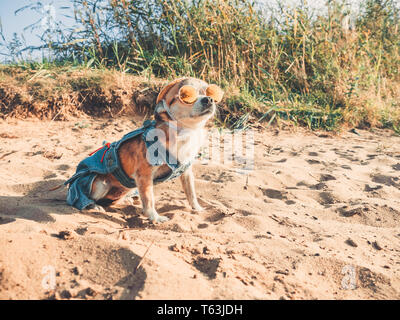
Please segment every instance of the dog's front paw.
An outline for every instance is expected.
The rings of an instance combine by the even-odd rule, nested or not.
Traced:
[[[197,202],[193,205],[192,206],[193,211],[198,212],[204,211],[204,209],[205,208],[201,207]]]
[[[156,219],[151,222],[153,222],[162,223],[170,220],[169,219],[169,218],[165,216],[159,216],[155,218]]]
[[[161,216],[154,210],[150,211],[145,213],[147,217],[148,217],[151,222],[156,223],[161,223],[165,222],[169,220],[169,218],[165,216]]]

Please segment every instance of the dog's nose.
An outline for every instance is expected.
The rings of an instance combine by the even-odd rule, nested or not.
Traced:
[[[213,99],[212,98],[207,96],[207,97],[202,98],[201,101],[202,105],[204,106],[208,106],[212,104],[213,103]]]

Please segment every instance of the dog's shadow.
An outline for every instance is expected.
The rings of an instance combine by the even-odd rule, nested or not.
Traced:
[[[4,221],[11,222],[11,220],[20,219],[26,219],[41,223],[55,222],[55,220],[50,214],[69,214],[73,212],[70,207],[65,204],[65,194],[67,193],[60,189],[55,191],[48,191],[54,186],[63,182],[62,180],[51,180],[47,181],[41,181],[29,184],[19,185],[15,186],[12,191],[19,195],[0,195],[0,215],[2,218],[0,224]]]
[[[142,259],[142,258],[137,255],[130,250],[122,248],[116,252],[119,258],[121,264],[129,273],[124,277],[120,279],[115,285],[123,288],[123,291],[119,299],[124,300],[129,300],[136,299],[141,291],[143,290],[145,282],[147,277],[147,273],[143,267],[139,265]]]
[[[0,195],[0,225],[14,222],[17,219],[25,219],[34,221],[40,223],[44,223],[55,222],[54,215],[65,215],[78,213],[98,219],[105,220],[118,224],[122,227],[129,227],[128,219],[134,216],[139,216],[140,211],[135,207],[129,205],[115,209],[111,207],[106,208],[106,212],[99,212],[92,210],[84,210],[80,211],[70,206],[66,203],[67,187],[64,186],[55,190],[50,189],[63,184],[64,180],[54,179],[50,180],[45,180],[29,184],[17,185],[14,189],[15,193],[22,195]],[[117,212],[121,214],[109,214]]]
[[[67,188],[62,188],[52,191],[48,191],[52,188],[63,183],[63,180],[47,180],[29,184],[17,185],[12,192],[22,194],[20,195],[4,195],[0,196],[0,226],[6,224],[12,223],[20,219],[24,219],[34,221],[38,223],[48,223],[55,222],[54,215],[67,215],[75,213],[80,213],[91,216],[97,220],[104,219],[118,223],[123,227],[129,226],[129,220],[123,216],[119,219],[111,216],[108,212],[104,213],[90,212],[82,212],[66,204],[66,200]],[[142,258],[130,249],[125,248],[121,248],[114,252],[116,262],[128,271],[128,274],[117,281],[115,285],[121,287],[122,291],[118,299],[135,299],[143,289],[147,276],[145,269],[142,266],[138,267]],[[113,293],[104,293],[104,299],[113,299]],[[84,296],[87,294],[85,290],[77,294]],[[143,227],[141,224],[135,227]]]
[[[25,219],[34,221],[40,223],[48,223],[55,222],[54,215],[65,215],[77,213],[88,216],[100,221],[103,220],[115,223],[122,228],[135,228],[139,229],[154,228],[155,226],[143,215],[140,200],[138,200],[137,205],[126,204],[114,206],[105,207],[106,212],[102,212],[94,210],[84,210],[80,211],[66,203],[67,187],[63,186],[55,190],[50,190],[63,184],[64,180],[53,179],[51,180],[45,180],[29,184],[19,185],[15,188],[15,193],[19,193],[22,195],[4,195],[0,196],[0,225],[14,222],[17,219]],[[175,216],[171,211],[185,209],[185,206],[181,206],[168,204],[164,204],[157,211],[171,219]]]

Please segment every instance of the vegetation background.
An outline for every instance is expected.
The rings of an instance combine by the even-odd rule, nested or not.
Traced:
[[[41,46],[27,48],[16,35],[11,41],[1,40],[2,50],[6,58],[0,68],[0,111],[2,116],[37,116],[43,118],[61,119],[81,113],[114,115],[135,108],[150,113],[157,92],[164,80],[188,75],[221,85],[227,93],[216,120],[221,126],[232,128],[245,128],[254,123],[304,125],[312,129],[338,130],[344,127],[379,127],[390,128],[400,135],[400,4],[394,0],[362,0],[358,8],[352,13],[345,1],[327,1],[325,12],[312,10],[305,2],[290,9],[278,3],[277,10],[268,10],[267,3],[256,3],[250,0],[73,0],[67,12],[73,24],[69,26],[52,20],[52,8],[40,2],[33,2],[20,10],[34,10],[45,14],[44,18],[29,28],[41,28]],[[24,53],[39,49],[43,54],[41,61],[29,61]]]

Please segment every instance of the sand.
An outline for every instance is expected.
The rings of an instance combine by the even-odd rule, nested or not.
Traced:
[[[257,129],[255,133],[255,167],[253,171],[238,171],[234,164],[199,160],[194,166],[197,193],[204,212],[194,213],[189,208],[178,179],[155,187],[157,211],[171,218],[168,223],[152,225],[142,215],[139,200],[134,206],[120,205],[108,209],[106,213],[79,211],[65,204],[66,188],[48,191],[72,176],[79,161],[101,145],[104,140],[113,141],[142,124],[140,119],[119,118],[115,119],[80,119],[62,122],[30,120],[4,120],[0,122],[0,299],[400,299],[400,137],[384,130],[349,132],[336,136],[301,130]]]

